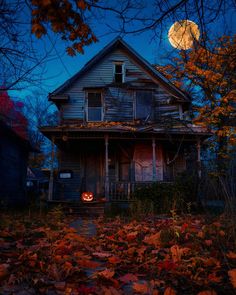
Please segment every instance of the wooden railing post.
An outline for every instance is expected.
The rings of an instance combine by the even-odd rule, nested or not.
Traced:
[[[49,186],[48,195],[48,199],[50,202],[53,198],[53,184],[54,176],[53,178],[54,170],[54,158],[55,154],[54,150],[55,138],[53,135],[51,142],[51,164],[50,171]]]
[[[153,181],[156,181],[157,180],[157,176],[156,161],[156,145],[155,138],[152,138],[152,158],[153,174]]]
[[[108,144],[109,144],[108,141],[108,136],[106,133],[105,138],[105,197],[107,202],[109,202],[109,165],[108,160],[109,162],[109,158],[108,155],[109,157]]]

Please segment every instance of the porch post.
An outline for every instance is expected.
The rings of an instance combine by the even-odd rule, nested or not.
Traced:
[[[54,168],[53,170],[54,158],[54,148],[55,138],[53,135],[51,143],[51,163],[50,172],[49,185],[48,196],[48,200],[51,201],[53,197],[53,172]]]
[[[106,133],[105,138],[105,195],[106,201],[110,202],[109,201],[109,174],[108,157],[108,136]]]
[[[153,174],[153,181],[156,181],[157,180],[157,176],[156,161],[156,144],[154,136],[152,139],[152,158]]]
[[[201,144],[199,136],[197,139],[197,166],[198,178],[201,179],[201,173],[202,175],[201,166],[201,155],[200,157],[201,149]]]

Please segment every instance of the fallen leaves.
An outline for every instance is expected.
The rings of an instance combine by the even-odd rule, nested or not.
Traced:
[[[0,280],[4,289],[21,284],[26,284],[30,281],[37,294],[46,294],[52,292],[60,294],[93,294],[97,295],[140,294],[165,295],[187,294],[202,295],[231,294],[236,287],[236,256],[233,243],[227,235],[227,229],[223,222],[205,223],[203,218],[188,217],[187,219],[178,217],[178,220],[147,219],[140,222],[134,221],[126,223],[119,219],[110,220],[106,223],[102,220],[95,221],[97,228],[97,236],[89,238],[78,234],[75,230],[67,227],[65,222],[57,223],[51,220],[53,224],[44,224],[33,222],[24,225],[16,220],[13,226],[7,227],[0,231]],[[224,243],[223,247],[218,247],[221,236],[220,242]],[[226,253],[221,253],[224,248]],[[224,237],[220,232],[224,231]],[[0,294],[4,290],[0,288]]]
[[[230,278],[230,280],[234,288],[236,288],[236,268],[231,270],[230,271],[229,269],[228,274]]]

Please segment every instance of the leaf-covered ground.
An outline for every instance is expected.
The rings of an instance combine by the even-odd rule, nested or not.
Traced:
[[[201,216],[194,216],[167,218],[149,218],[139,221],[125,222],[118,218],[107,220],[93,220],[97,228],[97,235],[91,238],[78,233],[67,225],[71,220],[60,220],[52,215],[44,217],[31,219],[17,215],[1,215],[0,240],[0,294],[106,294],[146,294],[163,295],[186,294],[197,295],[235,294],[236,289],[236,250],[233,240],[232,231],[223,218],[210,221]]]

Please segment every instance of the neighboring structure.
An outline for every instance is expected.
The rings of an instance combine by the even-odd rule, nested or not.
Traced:
[[[59,170],[58,177],[53,183],[53,172],[52,170],[49,194],[49,199],[68,200],[79,200],[83,192],[92,192],[96,198],[106,197],[107,201],[127,200],[133,191],[139,186],[158,181],[173,181],[177,174],[187,169],[188,163],[186,156],[190,151],[192,147],[196,147],[195,152],[198,163],[198,172],[200,177],[200,143],[208,134],[205,129],[192,124],[189,118],[191,107],[190,97],[172,84],[127,44],[119,38],[113,41],[82,68],[78,73],[49,95],[49,100],[56,104],[60,112],[60,124],[55,127],[45,126],[40,129],[57,147],[59,154]]]
[[[26,192],[26,184],[27,164],[29,151],[32,149],[28,141],[19,135],[10,127],[2,120],[0,118],[0,201],[1,207],[6,206],[24,206],[28,202]]]

